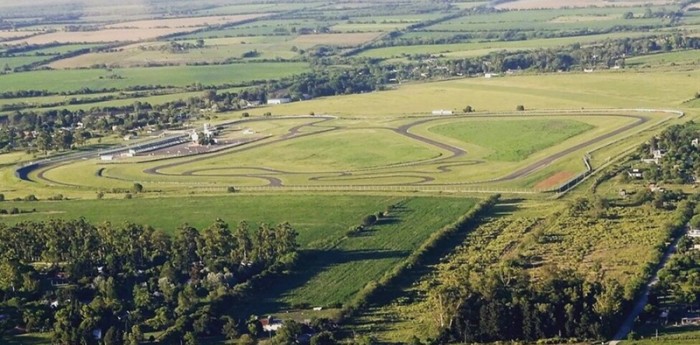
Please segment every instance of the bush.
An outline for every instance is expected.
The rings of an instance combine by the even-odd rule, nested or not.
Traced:
[[[130,193],[126,193],[124,196],[125,199],[132,199],[133,197],[134,196]]]
[[[64,200],[64,196],[62,194],[58,194],[53,196],[52,196],[48,198],[48,200],[53,201],[57,201]]]
[[[362,223],[362,225],[366,227],[374,225],[377,221],[377,216],[373,214],[372,214],[363,218]]]
[[[524,111],[525,109],[524,105],[519,105],[516,107],[516,111]]]
[[[9,210],[9,214],[16,215],[14,214],[19,214],[20,212],[18,208],[15,207]]]
[[[251,115],[247,112],[243,112],[241,116],[244,118],[246,118],[250,116]]]
[[[143,191],[144,187],[139,183],[134,183],[133,188],[132,186],[132,191],[135,193],[139,193]]]
[[[468,105],[469,106],[466,106],[463,110],[464,113],[470,113],[474,111],[472,106]]]
[[[236,188],[234,186],[230,186],[227,188],[227,192],[230,193],[234,193],[236,192]]]
[[[264,116],[268,117],[272,116],[272,113],[271,112],[267,112],[263,114],[265,115]]]
[[[102,191],[98,191],[100,192],[97,192],[96,196],[98,200],[100,200],[104,198],[105,193]]]
[[[34,195],[33,194],[26,196],[24,199],[24,201],[38,201],[38,198]]]
[[[5,201],[5,197],[4,194],[0,194],[0,202]]]

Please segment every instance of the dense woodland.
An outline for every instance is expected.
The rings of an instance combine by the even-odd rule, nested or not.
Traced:
[[[104,344],[137,344],[144,339],[144,332],[161,331],[157,339],[164,344],[179,344],[181,339],[223,335],[231,339],[245,333],[252,339],[262,335],[257,317],[250,320],[236,305],[254,289],[263,287],[271,276],[294,265],[297,259],[297,233],[288,223],[273,227],[262,225],[254,231],[244,222],[234,229],[220,219],[201,231],[187,225],[181,226],[173,237],[147,226],[128,224],[118,226],[110,224],[93,225],[82,219],[69,221],[27,222],[14,225],[0,224],[0,313],[0,332],[25,331],[52,331],[54,344],[97,344],[96,333],[101,332]]]

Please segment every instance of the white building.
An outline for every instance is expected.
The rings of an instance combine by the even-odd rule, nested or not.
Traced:
[[[693,238],[700,238],[700,229],[690,229],[688,232],[687,236]]]
[[[627,172],[629,177],[638,179],[642,179],[643,177],[643,173],[639,170],[641,169],[633,169]]]
[[[444,110],[440,109],[442,110],[434,110],[432,111],[432,115],[453,115],[453,111],[451,110]]]
[[[105,161],[111,161],[115,158],[114,157],[113,155],[102,155],[98,158],[100,158],[100,160]]]
[[[270,105],[277,105],[281,104],[290,103],[292,99],[288,98],[274,98],[272,99],[268,99],[267,104]]]

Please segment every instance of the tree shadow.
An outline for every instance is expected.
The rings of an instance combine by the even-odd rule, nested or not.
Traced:
[[[329,250],[301,250],[296,270],[280,276],[276,276],[256,286],[256,291],[242,305],[238,304],[232,312],[238,317],[245,318],[252,314],[259,315],[273,311],[289,310],[294,307],[280,300],[280,296],[286,296],[292,291],[302,286],[319,274],[334,266],[359,261],[377,260],[402,258],[407,257],[410,253],[406,251],[380,250],[344,250],[333,249]]]

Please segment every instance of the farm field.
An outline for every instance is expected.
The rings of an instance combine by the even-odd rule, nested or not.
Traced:
[[[132,45],[122,48],[119,52],[92,53],[53,62],[49,66],[56,69],[71,68],[86,68],[96,65],[104,65],[112,67],[130,67],[145,66],[149,64],[184,64],[201,62],[214,63],[219,63],[232,60],[266,60],[283,59],[292,60],[301,58],[299,49],[304,50],[320,45],[335,45],[351,46],[358,45],[378,37],[378,33],[349,33],[347,34],[328,34],[304,35],[295,37],[289,36],[218,38],[206,39],[203,47],[182,52],[180,51],[173,52],[169,50],[169,43],[148,43]],[[195,41],[184,40],[176,42],[183,44],[196,44]],[[243,55],[250,52],[255,52],[254,57],[244,59]]]
[[[61,92],[89,88],[94,90],[109,89],[120,90],[141,85],[156,85],[181,87],[198,83],[205,85],[216,85],[226,83],[246,83],[251,81],[296,74],[307,70],[307,65],[300,63],[261,63],[252,65],[245,64],[202,66],[188,66],[118,69],[108,71],[100,69],[79,70],[39,71],[11,74],[0,79],[0,87],[7,91],[22,90],[46,90],[52,92]]]
[[[471,57],[485,55],[491,52],[501,50],[524,50],[544,48],[550,48],[578,43],[584,44],[592,42],[596,42],[608,39],[627,37],[636,37],[648,35],[648,33],[640,32],[635,33],[618,33],[559,38],[537,39],[518,41],[512,41],[478,42],[447,44],[407,46],[380,48],[366,50],[358,55],[361,57],[382,58],[397,57],[408,55],[421,54],[433,54],[442,57]]]

